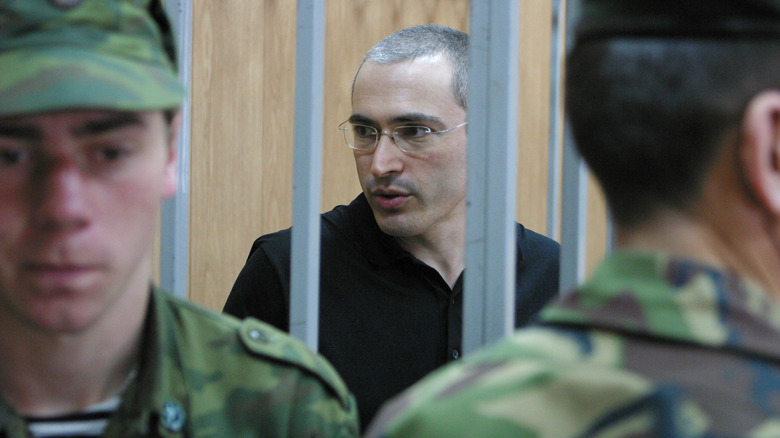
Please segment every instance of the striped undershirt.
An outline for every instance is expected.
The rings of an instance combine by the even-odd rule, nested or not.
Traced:
[[[51,417],[25,417],[31,435],[36,438],[87,438],[100,436],[105,429],[110,418],[120,405],[124,392],[138,373],[133,369],[126,378],[122,388],[118,394],[107,400],[93,405],[79,412]]]
[[[107,424],[110,417],[120,404],[121,398],[119,394],[112,398],[76,413],[51,417],[25,417],[31,433],[35,438],[78,438],[97,437],[101,435]]]

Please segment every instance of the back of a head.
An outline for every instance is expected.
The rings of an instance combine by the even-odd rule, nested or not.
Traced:
[[[368,62],[380,64],[391,64],[439,56],[443,56],[449,60],[453,68],[452,87],[457,102],[465,109],[467,104],[467,93],[469,66],[469,40],[467,34],[449,27],[433,24],[412,26],[402,29],[384,38],[367,52],[361,64]],[[361,71],[359,66],[356,76]]]
[[[174,45],[170,25],[164,13],[160,0],[1,0],[0,5],[0,111],[0,116],[79,108],[95,108],[134,111],[176,108],[181,102],[185,93],[176,73]]]
[[[602,185],[616,223],[626,226],[637,225],[665,207],[684,211],[699,194],[701,180],[728,135],[734,134],[747,102],[760,91],[780,86],[780,0],[717,0],[705,3],[689,0],[582,0],[579,7],[573,45],[567,60],[567,110],[578,149]]]

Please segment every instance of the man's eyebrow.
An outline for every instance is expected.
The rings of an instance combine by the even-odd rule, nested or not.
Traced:
[[[9,124],[4,124],[0,121],[0,137],[10,138],[23,141],[32,142],[41,141],[44,136],[43,132],[39,129],[33,126]]]
[[[145,122],[138,114],[130,112],[125,113],[117,113],[107,117],[94,120],[90,120],[80,125],[72,131],[75,136],[88,136],[101,134],[129,126],[144,126]]]
[[[412,113],[407,113],[396,116],[390,120],[391,124],[414,123],[426,122],[443,124],[444,123],[442,119],[434,115],[423,113],[416,112]],[[359,114],[354,114],[347,120],[351,123],[370,125],[377,125],[376,121]]]
[[[403,123],[426,122],[438,123],[442,124],[444,123],[441,118],[430,114],[416,112],[414,113],[408,113],[397,116],[392,118],[390,123],[397,124]]]
[[[355,124],[374,125],[377,123],[376,122],[369,118],[359,114],[353,114],[349,117],[348,121],[351,123]]]

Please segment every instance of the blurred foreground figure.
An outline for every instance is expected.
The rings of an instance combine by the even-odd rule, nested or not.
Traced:
[[[222,316],[168,295],[151,286],[151,248],[162,201],[176,194],[176,140],[179,127],[178,109],[185,93],[175,74],[175,54],[168,21],[158,0],[0,0],[0,365],[0,436],[5,438],[38,437],[298,437],[357,436],[356,403],[332,368],[300,343],[264,323]]]
[[[540,327],[527,329],[432,375],[385,407],[368,436],[414,437],[775,437],[780,436],[780,66],[780,1],[586,0],[580,3],[574,42],[567,61],[567,107],[577,146],[605,191],[616,226],[619,248],[608,256],[588,280],[542,312]]]

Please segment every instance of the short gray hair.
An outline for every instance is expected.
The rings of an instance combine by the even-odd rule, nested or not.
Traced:
[[[467,34],[449,27],[432,24],[409,26],[386,37],[369,50],[364,57],[353,79],[352,90],[354,91],[355,81],[363,65],[368,61],[380,64],[390,64],[442,55],[451,62],[452,70],[452,81],[451,85],[454,98],[460,106],[466,109],[468,97],[467,93],[469,70],[469,38]]]

